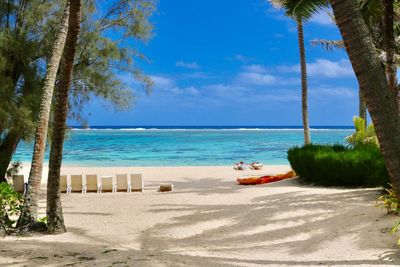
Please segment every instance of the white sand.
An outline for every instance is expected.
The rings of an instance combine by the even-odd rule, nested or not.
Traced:
[[[331,189],[300,185],[296,178],[267,185],[249,186],[236,185],[235,180],[246,172],[233,171],[231,167],[181,167],[99,168],[67,167],[63,173],[98,173],[103,175],[121,172],[139,171],[143,173],[146,189],[144,193],[97,193],[63,195],[64,220],[69,231],[64,234],[27,237],[10,237],[0,240],[0,266],[61,266],[65,265],[86,266],[316,266],[400,266],[399,251],[395,244],[399,236],[389,234],[388,230],[398,218],[386,215],[384,211],[374,206],[379,191],[374,189]],[[175,191],[166,193],[156,192],[157,185],[162,182],[173,182]],[[262,171],[254,172],[260,174],[288,171],[289,166],[269,166]],[[43,215],[45,210],[45,202],[43,194],[41,204]]]

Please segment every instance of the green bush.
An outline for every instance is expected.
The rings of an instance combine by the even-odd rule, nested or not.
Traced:
[[[7,228],[13,226],[11,225],[15,222],[10,219],[10,216],[17,215],[18,215],[21,209],[22,203],[22,199],[23,201],[21,194],[18,193],[14,191],[12,187],[8,184],[8,183],[4,182],[0,184],[0,224],[2,224],[2,226]]]
[[[293,147],[288,152],[288,159],[295,172],[306,182],[327,186],[361,186],[366,187],[385,186],[389,183],[389,179],[384,160],[379,149],[376,145],[368,145],[353,147],[347,147],[343,145],[308,145],[301,147]]]

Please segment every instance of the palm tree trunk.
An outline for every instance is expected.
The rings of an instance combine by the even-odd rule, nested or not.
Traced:
[[[302,95],[302,115],[304,134],[304,141],[306,145],[311,143],[309,124],[308,115],[308,98],[307,93],[308,95],[307,80],[307,76],[306,57],[305,52],[304,39],[302,19],[300,17],[297,21],[298,41],[300,56],[301,77]]]
[[[380,146],[386,165],[392,183],[397,192],[400,192],[400,116],[395,94],[389,85],[383,68],[380,60],[376,52],[371,36],[360,12],[357,6],[357,1],[351,0],[331,0],[334,15],[344,41],[345,46],[357,78],[361,89],[363,99],[365,99],[368,109],[375,127]]]
[[[56,77],[64,47],[68,28],[69,6],[69,2],[68,0],[61,23],[61,27],[57,35],[55,42],[52,47],[51,56],[47,66],[46,75],[44,81],[41,103],[36,127],[34,149],[26,194],[24,198],[24,204],[21,211],[21,215],[18,221],[18,227],[28,226],[33,223],[34,223],[37,217],[38,203],[38,193],[40,189],[41,180],[44,156],[46,144],[49,118],[53,93]]]
[[[70,0],[70,12],[68,32],[66,40],[61,68],[61,76],[56,96],[56,100],[52,138],[49,163],[49,168],[47,188],[47,205],[48,231],[51,233],[61,233],[66,231],[63,218],[62,207],[60,199],[60,191],[59,187],[61,166],[62,160],[63,146],[66,128],[66,122],[68,111],[68,98],[70,86],[72,78],[74,64],[74,60],[80,28],[81,12],[81,0]]]
[[[365,127],[367,126],[367,110],[366,103],[362,96],[361,88],[359,86],[359,117],[363,119]]]
[[[13,155],[19,142],[20,138],[19,134],[14,130],[10,130],[10,131],[6,136],[0,146],[0,182],[5,182],[6,180],[5,178],[7,170]]]
[[[394,32],[394,0],[383,0],[384,12],[384,45],[386,56],[386,64],[385,66],[387,78],[390,86],[395,92],[397,97],[398,92],[397,85],[397,68],[395,60],[395,50],[396,48]]]

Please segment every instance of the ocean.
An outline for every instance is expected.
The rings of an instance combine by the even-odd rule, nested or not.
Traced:
[[[64,147],[63,165],[76,166],[197,166],[232,165],[236,162],[242,161],[250,163],[256,161],[266,164],[288,164],[287,151],[290,147],[303,144],[303,132],[301,127],[236,127],[232,126],[226,127],[102,127],[85,128],[73,127],[67,135]],[[344,143],[344,138],[354,131],[353,127],[320,127],[311,127],[311,134],[312,142],[316,144],[331,144]],[[24,162],[31,162],[33,143],[20,142],[13,159]],[[49,150],[46,155],[47,162]]]

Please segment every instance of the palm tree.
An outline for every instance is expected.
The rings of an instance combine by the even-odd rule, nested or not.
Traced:
[[[325,48],[326,50],[331,51],[334,49],[345,49],[344,44],[342,40],[331,40],[315,39],[317,40],[312,40],[311,43],[313,45],[319,45]],[[363,119],[364,123],[364,126],[367,127],[367,109],[365,101],[362,96],[362,93],[360,87],[359,90],[358,94],[359,98],[359,117]],[[336,24],[336,22],[332,21]]]
[[[43,86],[43,90],[40,108],[36,127],[34,148],[33,153],[31,166],[26,194],[24,198],[24,204],[22,208],[20,217],[18,221],[18,227],[28,226],[35,222],[37,217],[38,203],[38,192],[40,188],[43,164],[48,128],[49,119],[54,87],[57,74],[65,43],[68,29],[69,11],[70,5],[68,0],[62,19],[61,26],[59,30],[55,41],[52,47],[51,54],[47,67]]]
[[[395,53],[396,45],[394,31],[394,0],[383,0],[384,18],[384,42],[386,57],[386,72],[389,84],[393,91],[394,90],[396,94],[398,93],[397,84],[397,68],[395,60]]]
[[[366,103],[362,95],[362,91],[360,87],[359,88],[358,92],[359,98],[359,117],[363,119],[365,128],[367,125],[367,108]]]
[[[348,54],[359,83],[373,121],[381,149],[391,181],[397,192],[400,192],[400,115],[397,102],[397,95],[394,93],[389,84],[381,64],[381,61],[376,52],[372,38],[356,2],[352,0],[331,0],[333,10],[336,21],[339,28]]]
[[[66,122],[68,110],[68,96],[73,72],[74,62],[80,28],[81,14],[81,0],[70,0],[70,12],[68,32],[63,56],[63,60],[60,71],[61,75],[56,94],[56,100],[53,123],[53,128],[49,164],[49,168],[47,188],[47,221],[48,231],[51,233],[61,233],[66,231],[64,222],[60,197],[59,183],[64,139],[66,128]]]
[[[301,79],[302,101],[302,116],[304,135],[304,142],[306,145],[311,143],[308,114],[308,94],[307,75],[306,56],[304,42],[303,21],[304,17],[300,16],[290,16],[296,21],[297,27],[298,37],[298,41],[300,60]],[[288,0],[270,0],[273,5],[278,8],[283,8]],[[286,14],[288,14],[287,11],[286,9]]]
[[[309,124],[308,113],[308,95],[307,76],[306,57],[304,43],[304,38],[302,18],[297,18],[297,22],[298,42],[300,58],[301,75],[302,97],[302,115],[304,134],[304,140],[306,145],[311,143]]]

